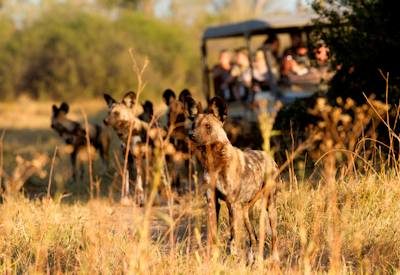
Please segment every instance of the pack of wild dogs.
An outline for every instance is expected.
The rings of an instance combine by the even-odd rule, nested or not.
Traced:
[[[242,150],[232,145],[224,125],[228,117],[226,104],[222,98],[215,97],[210,100],[205,108],[194,98],[189,90],[185,89],[178,95],[170,88],[163,92],[163,99],[168,108],[166,114],[166,125],[162,128],[153,110],[153,104],[149,101],[144,102],[139,109],[137,95],[133,92],[128,92],[119,100],[114,99],[110,94],[104,94],[104,98],[109,110],[103,125],[93,125],[85,126],[68,118],[69,105],[62,102],[60,106],[52,105],[52,113],[51,126],[67,144],[72,145],[71,161],[74,178],[78,177],[80,168],[77,162],[79,151],[87,147],[87,140],[96,149],[104,162],[108,164],[108,152],[110,145],[110,127],[117,135],[120,141],[122,155],[128,157],[127,177],[133,191],[134,200],[139,206],[144,204],[153,179],[153,168],[157,158],[163,157],[161,172],[163,181],[176,187],[178,192],[184,192],[189,176],[189,163],[193,158],[199,163],[201,179],[200,183],[206,190],[209,211],[214,211],[217,226],[221,203],[225,203],[228,211],[230,232],[230,246],[243,246],[242,227],[248,235],[247,241],[253,251],[258,245],[256,231],[249,217],[250,211],[261,196],[266,198],[267,226],[271,234],[271,246],[270,255],[278,259],[276,229],[277,217],[274,202],[275,188],[266,188],[266,172],[276,170],[276,165],[271,156],[262,151],[248,149]]]

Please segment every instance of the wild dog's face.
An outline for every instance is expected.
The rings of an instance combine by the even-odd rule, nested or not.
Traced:
[[[202,113],[197,115],[193,121],[192,130],[189,134],[190,137],[198,146],[229,142],[225,131],[223,128],[223,124],[226,118],[226,105],[222,99],[217,96],[210,101],[208,109],[206,113]]]
[[[62,102],[59,108],[55,105],[52,106],[51,127],[51,128],[55,130],[59,134],[66,130],[66,126],[68,126],[69,125],[65,125],[66,115],[69,111],[69,107],[67,103],[63,102],[63,104]]]
[[[132,122],[132,134],[135,135],[141,134],[143,131],[143,121],[137,117],[139,111],[135,109],[136,94],[133,92],[127,92],[124,96],[121,102],[118,102],[110,96],[108,94],[104,94],[105,101],[108,103],[109,111],[107,117],[103,120],[104,124],[113,128],[120,137],[120,138],[128,133]],[[139,110],[142,107],[138,106]]]
[[[168,106],[170,105],[172,101],[176,99],[176,96],[174,91],[170,89],[166,89],[163,93],[163,99],[166,105]]]
[[[197,102],[190,96],[186,97],[185,97],[183,101],[185,112],[186,117],[190,119],[191,121],[195,121],[194,120],[202,111],[201,103],[199,102]]]
[[[186,88],[182,90],[179,95],[178,100],[182,102],[182,104],[185,100],[185,98],[190,97],[192,97],[191,92]]]
[[[118,127],[118,124],[132,121],[136,117],[134,107],[136,98],[136,94],[133,92],[127,92],[124,96],[121,102],[118,102],[109,95],[104,93],[104,98],[109,108],[108,114],[104,121],[106,125],[114,127]]]
[[[154,114],[153,105],[149,100],[146,100],[142,105],[143,109],[143,113],[139,116],[139,120],[140,119],[148,123],[152,120]]]
[[[52,107],[51,128],[55,130],[64,141],[68,144],[79,144],[84,142],[85,132],[79,125],[78,123],[67,118],[66,116],[69,110],[69,105],[64,102],[58,108],[55,104]]]

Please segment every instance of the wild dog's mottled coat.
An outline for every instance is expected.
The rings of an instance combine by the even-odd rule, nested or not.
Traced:
[[[239,235],[238,220],[242,217],[253,247],[256,245],[255,231],[249,219],[249,210],[253,205],[255,200],[265,184],[265,179],[266,173],[276,169],[276,165],[271,157],[262,151],[252,150],[241,150],[235,147],[231,144],[223,127],[223,123],[227,116],[225,103],[219,98],[214,98],[211,102],[207,113],[197,115],[194,121],[192,130],[190,136],[196,147],[195,152],[203,167],[205,176],[204,179],[206,184],[212,189],[214,185],[222,198],[227,204],[230,217],[231,235],[232,239],[240,244],[241,240],[237,240]],[[271,249],[274,257],[278,257],[276,242],[276,211],[274,206],[273,195],[276,189],[272,188],[269,192],[267,206],[269,222],[271,227],[272,235]]]
[[[170,134],[170,142],[175,146],[177,153],[173,156],[167,158],[169,169],[169,173],[171,176],[173,186],[177,187],[179,191],[183,192],[188,186],[189,157],[188,136],[188,121],[189,117],[186,108],[193,108],[191,94],[188,89],[183,89],[180,93],[177,100],[174,90],[168,89],[163,92],[164,103],[168,106],[167,115],[167,130]],[[178,156],[182,156],[179,159]]]
[[[67,144],[72,145],[73,149],[71,153],[71,160],[74,180],[76,179],[77,171],[76,163],[78,154],[81,149],[85,149],[87,140],[86,139],[86,130],[81,124],[68,118],[67,115],[69,111],[69,105],[63,101],[58,108],[55,104],[52,107],[51,128],[53,128]],[[96,125],[89,124],[88,127],[90,144],[94,146],[99,151],[100,155],[104,162],[107,162],[110,142],[110,135],[108,131],[99,125],[95,124]]]
[[[136,201],[140,204],[144,204],[144,186],[149,179],[146,178],[146,162],[144,161],[147,157],[148,164],[152,162],[154,150],[156,147],[163,150],[165,154],[174,154],[174,147],[167,143],[163,140],[166,135],[164,130],[141,119],[145,117],[150,120],[150,113],[145,115],[143,114],[139,116],[139,112],[135,111],[135,104],[136,94],[133,92],[128,92],[119,103],[106,93],[104,96],[109,108],[108,116],[104,119],[104,124],[111,126],[115,131],[120,139],[122,144],[123,153],[124,155],[128,146],[131,159],[130,166],[131,170],[135,170],[136,174],[135,187]],[[131,135],[130,144],[127,144],[129,135]],[[142,108],[144,109],[146,114],[146,108]]]

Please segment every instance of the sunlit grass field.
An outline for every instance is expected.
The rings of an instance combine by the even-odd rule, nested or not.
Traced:
[[[23,194],[4,199],[0,205],[0,273],[55,274],[59,273],[82,274],[94,273],[105,274],[269,274],[284,273],[400,273],[400,198],[399,177],[395,170],[369,171],[338,179],[333,186],[327,185],[322,177],[318,180],[285,175],[277,194],[279,263],[269,261],[267,244],[265,261],[249,264],[245,258],[227,254],[225,245],[228,235],[226,211],[224,207],[220,223],[221,246],[209,253],[206,241],[206,228],[205,201],[201,187],[182,196],[174,195],[173,205],[168,205],[161,200],[150,208],[140,208],[133,205],[121,204],[119,199],[120,181],[115,171],[115,162],[111,161],[111,168],[104,167],[98,158],[94,163],[94,177],[98,180],[101,191],[98,198],[89,199],[87,176],[80,183],[72,181],[68,154],[60,138],[50,128],[51,102],[35,102],[24,100],[16,103],[0,103],[0,130],[5,130],[3,143],[4,169],[10,174],[16,164],[15,158],[18,154],[29,160],[39,153],[47,154],[51,159],[56,145],[59,149],[54,166],[54,176],[50,200],[46,195],[49,179],[49,173],[42,178],[35,176],[26,183]],[[81,109],[87,114],[90,122],[101,122],[105,115],[105,104],[100,100],[71,103],[71,118],[82,121]],[[115,135],[111,155],[120,153]],[[50,161],[44,170],[50,172]]]

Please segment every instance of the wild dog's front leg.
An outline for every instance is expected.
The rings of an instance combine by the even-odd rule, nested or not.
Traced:
[[[243,213],[243,209],[240,203],[234,202],[236,203],[227,202],[228,207],[230,214],[231,239],[230,245],[230,249],[232,254],[238,254],[241,250],[242,252],[243,244],[243,221],[242,217]]]
[[[252,224],[251,223],[249,216],[249,206],[244,206],[243,209],[243,217],[245,226],[249,237],[251,241],[252,250],[257,248],[257,240],[255,230]]]
[[[216,202],[216,185],[215,183],[216,179],[216,175],[210,175],[207,173],[205,173],[204,178],[204,183],[205,183],[207,187],[207,191],[206,195],[207,199],[207,208],[208,217],[207,215],[208,225],[208,240],[210,245],[218,242],[217,233],[217,225]]]
[[[223,194],[215,186],[214,191],[214,195],[211,194],[211,192],[209,196],[207,192],[207,202],[209,203],[210,199],[214,201],[214,206],[210,205],[209,206],[212,211],[216,212],[215,213],[215,227],[216,232],[218,232],[219,220],[221,205],[220,200],[225,200],[225,198]],[[216,208],[213,210],[212,209]]]
[[[247,205],[243,207],[243,218],[247,233],[247,235],[250,239],[251,243],[250,249],[248,251],[247,256],[247,260],[249,264],[250,264],[254,263],[255,257],[254,251],[255,252],[257,248],[257,239],[255,230],[250,220],[249,216],[249,212],[250,208],[249,205]]]

